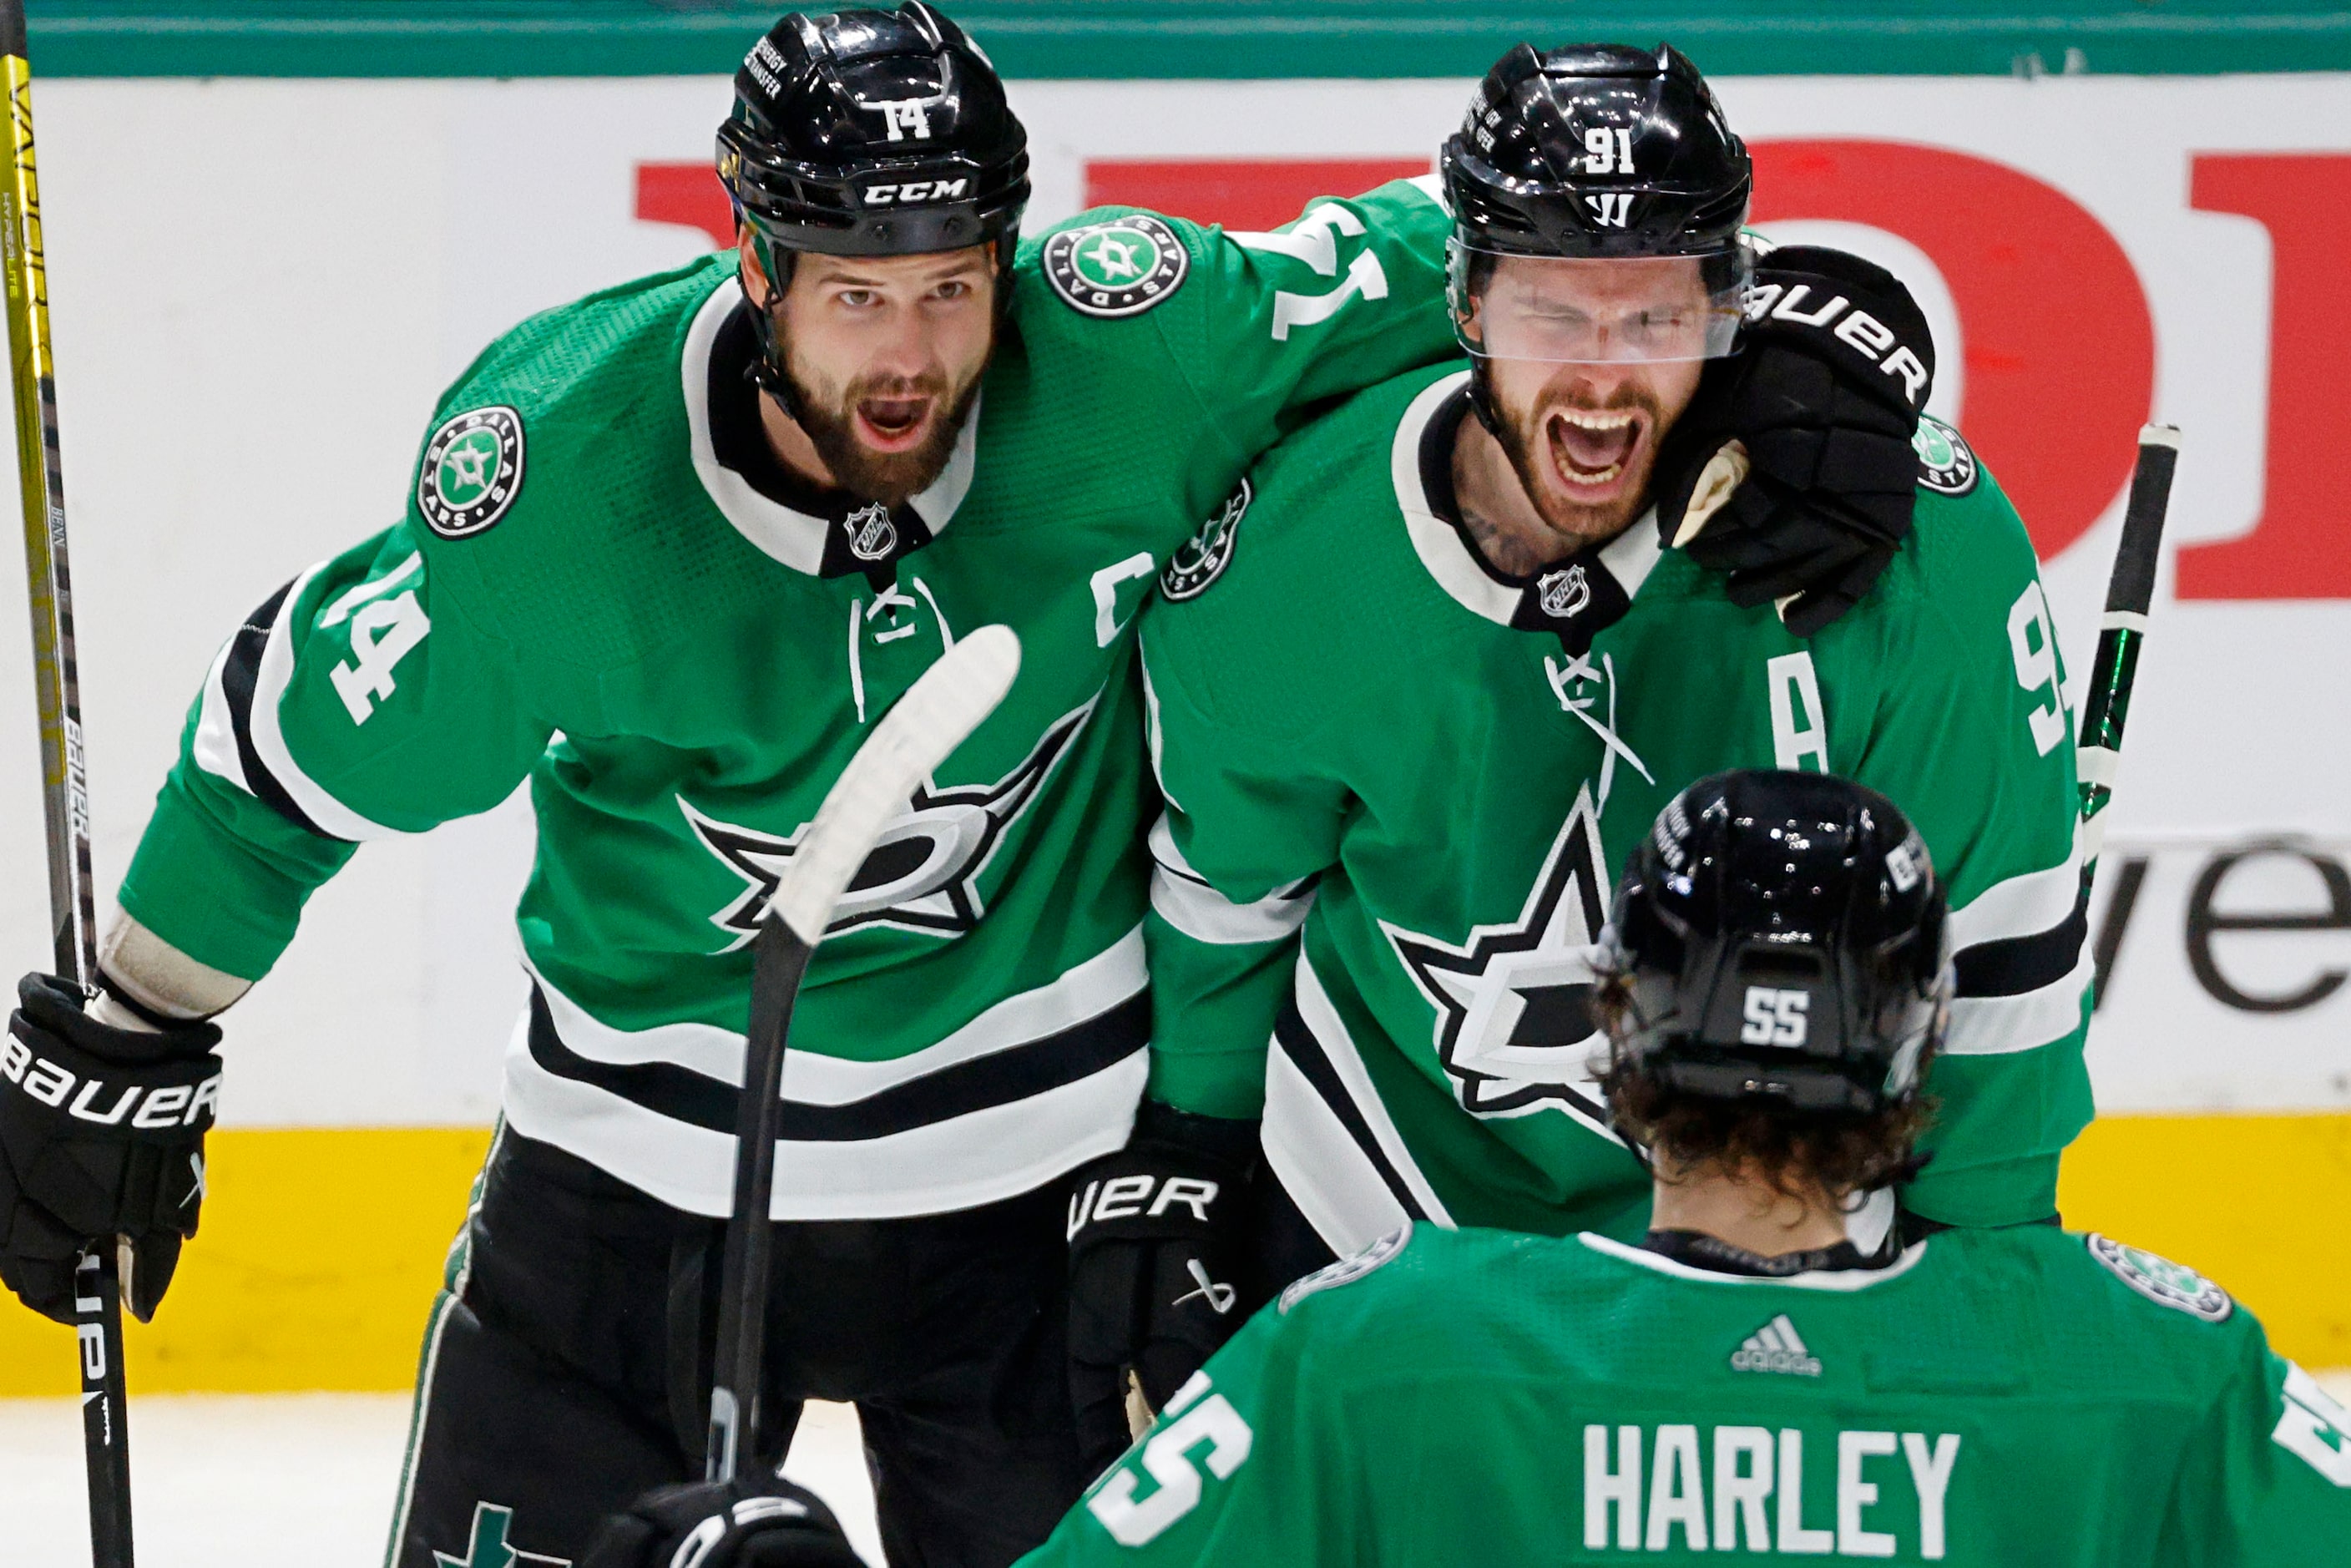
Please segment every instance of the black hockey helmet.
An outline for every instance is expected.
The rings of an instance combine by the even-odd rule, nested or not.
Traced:
[[[775,288],[788,285],[797,252],[872,256],[923,254],[993,242],[998,249],[999,308],[1008,297],[1008,271],[1030,185],[1025,129],[1009,107],[1002,81],[980,47],[956,24],[923,0],[906,0],[897,10],[857,9],[825,15],[788,14],[754,45],[735,78],[735,110],[717,132],[717,172]],[[756,311],[765,356],[776,358],[764,312]]]
[[[1893,802],[1855,782],[1814,773],[1750,768],[1703,778],[1671,800],[1630,858],[1600,942],[1616,1061],[1677,1091],[1713,1099],[1772,1098],[1800,1111],[1871,1113],[1915,1100],[1926,1060],[1942,1042],[1951,988],[1944,891],[1922,839]]]
[[[1522,42],[1503,57],[1482,80],[1460,128],[1443,146],[1439,168],[1454,219],[1448,296],[1463,346],[1480,357],[1576,358],[1578,354],[1492,340],[1476,323],[1475,300],[1501,256],[1587,259],[1697,257],[1709,302],[1696,347],[1594,354],[1599,358],[1712,358],[1731,352],[1752,264],[1740,237],[1752,188],[1752,162],[1707,83],[1688,59],[1663,43],[1653,50],[1607,44],[1576,44],[1541,53]]]

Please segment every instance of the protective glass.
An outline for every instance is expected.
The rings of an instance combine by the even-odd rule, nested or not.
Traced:
[[[1695,361],[1728,356],[1734,350],[1751,267],[1744,248],[1696,256],[1581,257],[1531,256],[1480,250],[1457,242],[1451,246],[1449,290],[1457,338],[1471,354],[1498,359],[1560,362],[1627,362]]]

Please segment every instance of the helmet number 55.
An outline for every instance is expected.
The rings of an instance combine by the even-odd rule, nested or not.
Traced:
[[[1749,986],[1744,1005],[1744,1019],[1740,1037],[1742,1043],[1762,1045],[1802,1046],[1807,1040],[1809,996],[1804,990]]]

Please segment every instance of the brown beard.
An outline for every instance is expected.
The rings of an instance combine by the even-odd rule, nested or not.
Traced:
[[[1646,388],[1623,386],[1593,412],[1637,409],[1649,416],[1643,458],[1648,468],[1619,500],[1598,506],[1585,506],[1564,500],[1542,479],[1532,442],[1543,439],[1544,406],[1539,403],[1532,412],[1501,406],[1497,437],[1531,505],[1553,528],[1586,543],[1607,539],[1620,532],[1649,505],[1649,481],[1667,423],[1662,403]]]
[[[896,507],[935,483],[951,459],[958,435],[978,393],[993,349],[917,447],[903,453],[879,454],[867,447],[855,434],[856,409],[861,400],[875,396],[931,396],[935,406],[946,402],[949,388],[944,377],[877,377],[852,382],[836,399],[826,401],[805,380],[788,350],[786,373],[794,395],[796,419],[840,487],[860,499]]]

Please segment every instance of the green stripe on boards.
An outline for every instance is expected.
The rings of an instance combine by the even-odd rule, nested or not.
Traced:
[[[30,22],[33,62],[43,76],[536,77],[729,74],[779,7],[724,0],[689,6],[667,0],[189,0],[177,5],[110,0],[33,0]],[[1716,74],[2201,74],[2351,68],[2351,9],[2304,0],[2234,8],[2215,0],[2176,0],[2158,8],[2127,0],[2041,9],[1987,0],[1884,0],[1849,5],[1780,0],[1691,0],[1656,5],[1593,0],[1573,12],[1578,35],[1643,42],[1668,38]],[[1262,0],[967,0],[953,12],[981,38],[1007,76],[1033,78],[1219,78],[1468,77],[1479,74],[1519,38],[1559,42],[1564,17],[1556,5],[1501,2],[1435,7],[1414,0],[1332,0],[1281,5]]]

